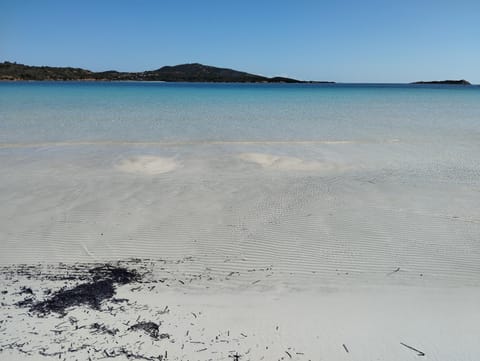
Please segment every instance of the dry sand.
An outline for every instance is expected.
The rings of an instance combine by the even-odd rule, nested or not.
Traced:
[[[103,301],[98,311],[85,306],[70,307],[64,316],[54,313],[39,316],[27,306],[17,306],[17,302],[33,299],[32,303],[53,297],[44,290],[56,291],[67,284],[67,289],[85,281],[52,280],[47,276],[25,276],[25,269],[18,275],[12,267],[8,270],[15,278],[3,280],[9,293],[1,295],[3,304],[0,331],[4,359],[12,360],[63,359],[72,360],[103,359],[110,356],[120,360],[135,359],[158,360],[160,356],[173,360],[228,360],[236,354],[247,360],[337,360],[360,359],[413,360],[423,353],[427,359],[439,360],[450,359],[475,360],[477,353],[480,314],[478,310],[478,289],[473,287],[439,288],[396,286],[368,287],[351,284],[338,287],[306,286],[301,284],[292,288],[270,281],[269,276],[277,273],[273,267],[226,273],[206,268],[195,273],[185,272],[197,263],[194,258],[173,261],[157,260],[123,262],[121,266],[141,271],[142,281],[118,286],[115,298]],[[63,266],[62,270],[50,268],[28,270],[39,274],[62,276],[69,267]],[[152,323],[158,326],[156,333],[146,333],[133,327],[142,323]]]
[[[397,142],[382,146],[346,143],[314,145],[197,145],[189,147],[127,146],[72,146],[2,149],[0,155],[4,170],[0,176],[0,213],[1,271],[0,360],[80,360],[113,359],[232,360],[237,352],[243,360],[411,360],[421,358],[432,360],[477,360],[480,329],[480,243],[479,183],[466,166],[461,168],[440,164],[433,151],[428,165],[418,163],[415,147]],[[103,300],[97,310],[85,305],[69,308],[64,316],[54,313],[41,316],[31,311],[31,305],[52,298],[63,286],[67,291],[88,281],[92,261],[97,265],[106,262],[140,272],[141,280],[126,284],[114,284],[116,294]],[[144,321],[160,325],[156,336],[131,327]]]

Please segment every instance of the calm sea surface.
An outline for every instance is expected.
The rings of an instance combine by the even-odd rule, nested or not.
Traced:
[[[146,142],[219,141],[380,141],[398,139],[405,141],[439,141],[448,143],[454,140],[480,142],[480,87],[337,84],[333,85],[241,84],[136,83],[58,83],[0,83],[0,143],[66,142],[87,141],[99,142],[106,141]]]

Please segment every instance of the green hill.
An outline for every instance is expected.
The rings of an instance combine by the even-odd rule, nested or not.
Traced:
[[[229,82],[252,83],[306,83],[306,82],[284,77],[275,77],[271,78],[226,68],[222,68],[204,65],[197,63],[172,66],[165,66],[156,70],[140,72],[122,72],[114,71],[94,72],[86,69],[66,67],[31,66],[9,62],[4,62],[0,64],[0,80],[50,81],[154,81],[177,82]]]

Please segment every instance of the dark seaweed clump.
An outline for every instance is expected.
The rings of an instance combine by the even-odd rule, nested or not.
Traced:
[[[20,290],[19,294],[28,294],[33,295],[34,293],[32,289],[28,287],[22,286]]]
[[[113,329],[111,329],[102,324],[95,322],[90,327],[93,331],[93,333],[98,333],[109,334],[113,336],[117,335],[116,334],[119,330],[115,328]]]
[[[110,280],[114,283],[120,284],[122,285],[131,283],[140,280],[139,274],[135,271],[131,270],[121,267],[117,267],[109,265],[102,265],[104,266],[95,267],[89,271],[95,281],[100,280]]]
[[[151,337],[155,339],[159,339],[170,338],[170,334],[159,334],[159,327],[160,325],[150,321],[144,321],[135,324],[130,327],[129,330],[134,331],[142,331],[149,335]]]
[[[87,306],[93,309],[100,309],[101,303],[105,300],[110,299],[116,294],[115,284],[120,284],[122,285],[137,281],[140,278],[137,272],[120,267],[116,267],[109,265],[104,266],[96,267],[90,270],[92,277],[92,281],[78,285],[76,287],[68,289],[62,289],[56,292],[49,298],[41,302],[36,303],[31,307],[31,311],[42,314],[54,312],[62,315],[66,315],[66,310],[72,307],[83,306]]]

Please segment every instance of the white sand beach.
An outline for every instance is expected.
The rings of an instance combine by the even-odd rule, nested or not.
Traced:
[[[478,355],[478,337],[480,333],[479,278],[480,191],[467,168],[456,170],[454,183],[448,167],[427,168],[416,160],[417,146],[399,141],[379,144],[334,143],[330,144],[211,144],[184,146],[126,145],[57,145],[3,148],[0,155],[4,171],[0,174],[1,266],[0,356],[9,360],[95,360],[99,359],[196,360],[253,360],[413,360],[419,357],[431,360],[475,360]],[[39,316],[31,306],[88,281],[88,268],[106,263],[138,271],[142,278],[129,284],[114,284],[115,295],[104,298],[97,309],[84,305],[68,307],[65,315],[54,312]],[[143,321],[156,323],[159,334],[137,331],[133,325]],[[436,150],[423,158],[436,165]],[[84,271],[73,272],[80,264]]]

